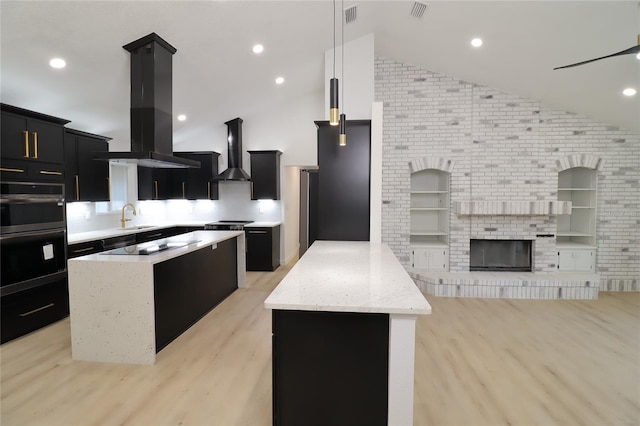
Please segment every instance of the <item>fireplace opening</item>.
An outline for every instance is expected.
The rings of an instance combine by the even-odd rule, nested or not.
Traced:
[[[502,240],[472,239],[470,242],[470,271],[507,271],[528,272],[532,271],[532,240]]]

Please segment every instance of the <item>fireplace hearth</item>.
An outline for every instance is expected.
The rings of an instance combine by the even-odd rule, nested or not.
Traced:
[[[522,272],[532,272],[532,240],[504,240],[482,239],[472,239],[470,242],[470,271],[499,271]]]

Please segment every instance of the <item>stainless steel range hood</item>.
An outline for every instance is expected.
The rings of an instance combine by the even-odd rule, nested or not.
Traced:
[[[136,164],[143,167],[162,168],[200,168],[200,162],[173,156],[172,145],[173,122],[172,109],[172,56],[177,50],[154,32],[122,47],[131,53],[131,103],[130,108],[131,152],[110,152],[102,154],[96,158]]]
[[[214,180],[221,181],[250,181],[251,179],[250,175],[242,169],[242,157],[243,153],[242,148],[242,124],[243,120],[240,118],[236,118],[225,123],[228,128],[228,168],[217,176]]]

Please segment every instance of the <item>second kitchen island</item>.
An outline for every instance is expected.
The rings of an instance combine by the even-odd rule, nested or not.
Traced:
[[[273,425],[413,425],[413,403],[415,328],[417,315],[431,314],[431,307],[387,245],[356,241],[315,241],[303,256],[265,301],[265,307],[273,310]]]
[[[72,358],[76,360],[149,365],[155,364],[156,353],[185,331],[245,282],[245,240],[243,231],[197,231],[176,236],[139,246],[131,246],[69,260],[68,267]]]

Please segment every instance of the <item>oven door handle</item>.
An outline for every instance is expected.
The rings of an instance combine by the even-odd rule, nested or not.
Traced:
[[[0,199],[0,203],[5,204],[32,204],[39,203],[60,203],[64,202],[64,198],[59,196],[51,197],[52,196],[44,197],[16,196],[11,196],[3,195]]]
[[[4,234],[0,237],[0,241],[7,242],[15,240],[36,239],[43,237],[50,236],[64,236],[66,230],[62,229],[55,229],[53,230],[35,231],[12,233],[14,234]]]

